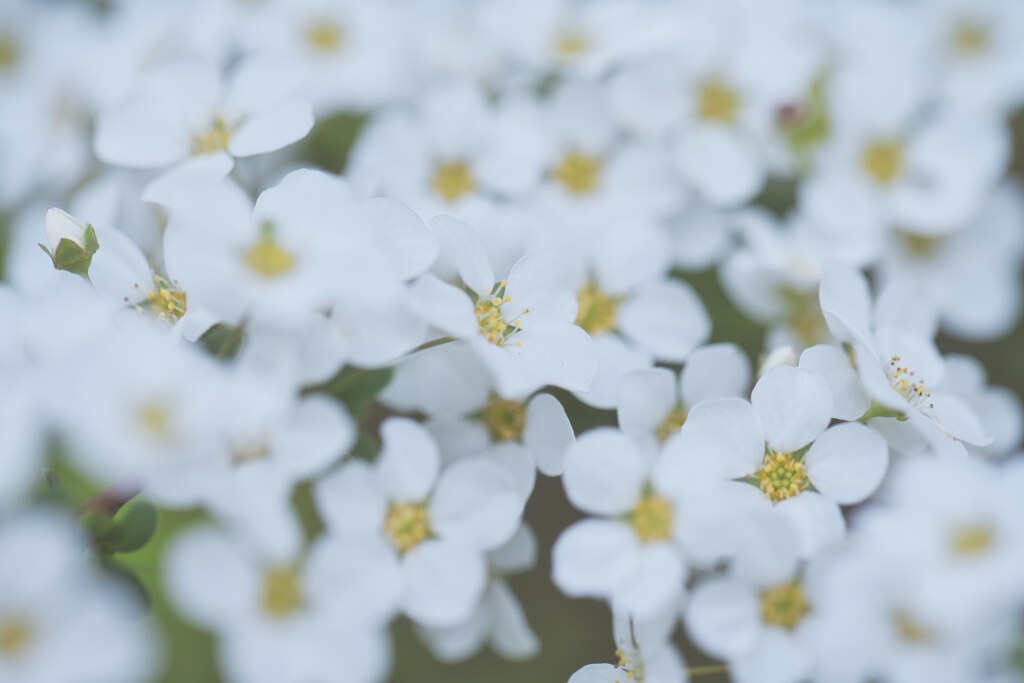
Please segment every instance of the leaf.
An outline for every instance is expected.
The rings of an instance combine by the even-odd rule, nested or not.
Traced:
[[[198,341],[210,354],[219,359],[226,360],[234,358],[244,341],[244,328],[240,326],[230,326],[222,323],[218,323],[205,332]]]
[[[365,411],[373,401],[389,383],[393,374],[393,369],[389,367],[373,369],[366,369],[346,366],[328,382],[306,389],[304,393],[322,392],[327,394],[343,402],[355,416]]]
[[[96,537],[97,545],[109,552],[133,552],[143,547],[153,536],[157,527],[157,512],[155,507],[146,501],[136,500],[122,507],[111,520],[110,526],[104,529],[102,525],[98,525],[101,531]],[[91,520],[96,515],[90,515]]]

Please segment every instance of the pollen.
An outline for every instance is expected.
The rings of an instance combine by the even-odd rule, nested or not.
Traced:
[[[687,419],[687,411],[681,406],[677,406],[667,413],[656,429],[656,437],[662,444],[679,431]]]
[[[159,319],[173,323],[181,319],[187,310],[187,298],[185,292],[175,287],[173,283],[159,275],[154,275],[154,288],[148,291],[142,304],[143,308],[153,313]]]
[[[427,538],[431,534],[427,506],[423,503],[393,503],[389,508],[386,516],[384,528],[385,532],[399,551],[406,552],[414,548]]]
[[[589,281],[578,293],[578,308],[576,324],[592,335],[610,331],[616,329],[616,313],[623,298],[610,295],[601,290],[595,282]]]
[[[232,464],[238,465],[250,462],[256,462],[264,459],[269,455],[270,450],[265,441],[261,440],[232,448],[230,457]]]
[[[935,634],[906,611],[901,609],[896,609],[892,615],[892,623],[895,630],[900,639],[909,644],[926,644],[935,641]]]
[[[789,630],[794,629],[810,611],[810,606],[805,593],[798,582],[788,582],[770,587],[761,591],[760,597],[762,622],[768,625],[774,626]]]
[[[570,60],[578,57],[589,49],[590,43],[585,34],[576,29],[564,28],[558,31],[553,44],[553,48],[556,55],[563,60]]]
[[[325,54],[335,52],[343,45],[345,38],[345,30],[343,26],[329,19],[319,19],[309,24],[305,31],[305,38],[308,45],[312,47],[314,51]]]
[[[31,624],[23,618],[14,618],[0,621],[0,654],[7,656],[14,656],[23,652],[31,643],[33,636],[33,629]]]
[[[868,143],[864,148],[861,155],[861,163],[864,170],[877,185],[888,185],[892,183],[904,172],[904,150],[903,145],[900,141],[892,139],[877,139]]]
[[[931,393],[926,390],[924,381],[916,377],[915,373],[906,366],[901,364],[901,357],[893,354],[890,358],[886,371],[887,377],[892,388],[899,393],[912,405],[919,408],[933,408],[934,404],[930,402]]]
[[[436,192],[448,202],[452,202],[473,191],[476,186],[470,168],[466,162],[459,160],[441,162],[436,166],[432,180],[432,184]]]
[[[489,343],[500,346],[504,345],[513,335],[521,330],[519,316],[509,322],[503,316],[503,306],[511,302],[511,298],[505,295],[507,284],[506,280],[495,284],[490,294],[479,298],[474,306],[474,313],[477,320],[479,332]],[[524,308],[519,315],[530,313],[528,309]]]
[[[737,118],[740,101],[738,94],[722,80],[713,78],[703,82],[699,87],[697,101],[697,111],[699,118],[707,121],[727,124],[735,122]]]
[[[660,496],[652,492],[647,492],[640,500],[633,509],[629,517],[631,525],[638,538],[645,543],[667,540],[671,535],[673,523],[673,510],[671,504]]]
[[[984,524],[974,524],[957,529],[951,539],[951,548],[956,555],[967,557],[974,557],[990,549],[993,544],[995,535],[990,527]]]
[[[794,497],[808,489],[810,485],[803,462],[795,457],[790,453],[767,453],[762,465],[755,474],[757,483],[761,491],[775,503]]]
[[[255,244],[244,252],[244,260],[248,267],[257,274],[265,278],[274,278],[286,274],[294,268],[295,258],[291,253],[279,245],[275,239],[273,225],[268,222],[261,226],[260,234]]]
[[[577,195],[585,195],[593,192],[599,181],[602,164],[598,157],[571,150],[563,158],[553,171],[553,176],[571,193]]]
[[[263,575],[262,607],[265,614],[275,619],[282,619],[293,615],[301,609],[304,603],[300,579],[297,571],[291,567],[279,567],[270,567]]]
[[[504,399],[496,396],[492,396],[482,410],[480,417],[494,441],[515,441],[521,438],[525,425],[526,406],[522,402]]]
[[[139,405],[136,411],[136,419],[139,426],[146,435],[159,441],[169,441],[173,434],[173,415],[169,407],[163,401],[148,401]]]
[[[968,57],[976,56],[987,50],[990,44],[990,33],[989,28],[977,22],[964,19],[957,22],[951,33],[950,40],[953,51],[960,55]]]
[[[902,245],[904,253],[914,259],[923,260],[933,258],[945,242],[944,237],[904,232],[900,234],[900,241]]]
[[[193,135],[191,143],[191,150],[193,155],[203,155],[227,149],[232,135],[232,127],[220,116],[216,116],[210,126],[206,131]]]

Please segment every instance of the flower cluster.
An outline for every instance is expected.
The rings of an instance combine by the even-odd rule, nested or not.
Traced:
[[[981,359],[944,350],[1006,338],[1019,323],[1024,242],[1024,196],[1012,162],[1024,145],[1016,113],[1024,106],[1024,4],[999,0],[772,0],[122,0],[70,3],[5,0],[0,12],[0,581],[0,683],[149,683],[183,655],[165,632],[178,619],[213,635],[219,677],[230,683],[385,682],[396,663],[391,626],[404,619],[438,661],[465,661],[487,646],[506,660],[532,659],[542,647],[510,578],[550,555],[551,580],[564,595],[606,602],[618,661],[549,673],[571,683],[676,683],[717,671],[740,683],[1003,683],[1024,679],[1024,423],[1017,395],[988,381]],[[577,515],[548,549],[534,535],[537,476],[556,478]],[[714,663],[683,661],[694,648]]]

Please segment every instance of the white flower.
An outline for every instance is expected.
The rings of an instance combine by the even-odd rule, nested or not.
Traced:
[[[151,679],[157,669],[158,659],[150,623],[139,619],[138,610],[120,590],[97,577],[86,564],[84,540],[78,537],[69,521],[59,518],[53,513],[36,511],[7,518],[0,526],[0,554],[4,559],[0,573],[5,589],[0,597],[0,680],[24,683],[90,683],[99,679],[116,683],[142,683]]]
[[[623,377],[620,389],[617,413],[619,426],[626,435],[634,439],[665,441],[676,434],[692,408],[704,399],[744,395],[749,385],[751,372],[749,360],[739,347],[732,344],[724,343],[698,347],[689,355],[679,376],[665,368],[652,368],[632,371]]]
[[[681,655],[676,647],[670,640],[671,632],[675,625],[676,615],[671,613],[668,619],[660,619],[650,622],[639,622],[626,614],[615,612],[613,616],[613,629],[617,655],[619,659],[617,665],[607,664],[591,664],[583,667],[570,677],[569,683],[630,683],[635,680],[650,683],[685,683],[689,677]]]
[[[445,215],[431,219],[430,225],[442,242],[442,252],[454,262],[465,291],[428,274],[417,281],[411,291],[412,303],[422,317],[444,333],[467,341],[493,374],[499,393],[507,397],[527,394],[546,384],[577,390],[588,389],[594,370],[593,342],[584,331],[573,323],[576,318],[576,303],[569,285],[571,274],[553,254],[528,253],[515,263],[506,279],[497,280],[478,238],[468,226]]]
[[[97,157],[110,164],[141,168],[164,168],[192,157],[218,155],[223,176],[233,167],[233,158],[267,153],[295,142],[308,133],[314,123],[310,104],[300,96],[300,84],[293,69],[282,62],[266,58],[251,58],[241,63],[228,84],[223,84],[218,70],[208,63],[182,59],[157,68],[143,78],[131,96],[101,114],[97,126],[95,146]]]
[[[222,672],[232,683],[255,683],[275,681],[305,681],[327,678],[341,671],[354,681],[369,683],[382,680],[387,668],[389,648],[384,627],[395,611],[401,586],[399,574],[378,560],[388,549],[368,542],[321,537],[305,555],[280,557],[258,552],[213,528],[200,528],[185,532],[169,546],[165,580],[173,604],[190,620],[214,631],[219,638],[218,655]]]
[[[701,454],[730,484],[731,494],[789,519],[799,534],[801,555],[807,557],[842,537],[846,528],[838,506],[858,503],[869,497],[881,483],[890,457],[884,439],[864,425],[851,423],[830,427],[833,399],[828,385],[821,375],[809,369],[780,366],[769,371],[755,384],[750,402],[737,398],[711,399],[695,406],[677,437],[689,451]]]
[[[873,419],[872,423],[883,429],[897,451],[919,450],[927,444],[941,451],[963,452],[961,441],[982,446],[991,441],[977,417],[959,397],[937,391],[942,381],[944,369],[942,359],[932,341],[935,323],[932,307],[912,288],[900,283],[891,284],[873,305],[866,280],[861,273],[833,261],[826,269],[819,294],[822,312],[833,335],[852,346],[857,371],[869,398],[904,419],[905,423],[886,417]]]
[[[338,536],[374,539],[386,542],[390,551],[375,562],[383,571],[399,571],[402,578],[401,610],[419,624],[431,627],[456,626],[468,619],[481,598],[486,582],[485,553],[502,545],[513,535],[520,521],[524,503],[512,472],[493,460],[478,458],[459,461],[442,470],[437,447],[427,431],[412,420],[392,417],[381,426],[383,449],[373,465],[358,461],[349,462],[315,485],[315,502],[330,532]]]

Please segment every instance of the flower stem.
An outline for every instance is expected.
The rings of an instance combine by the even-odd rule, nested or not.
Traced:
[[[405,356],[410,356],[415,353],[431,348],[449,343],[455,341],[455,338],[449,336],[445,336],[421,344],[408,352]]]
[[[687,669],[687,674],[691,677],[727,672],[728,668],[725,664],[720,664],[716,665],[712,665],[697,667],[692,667]]]

